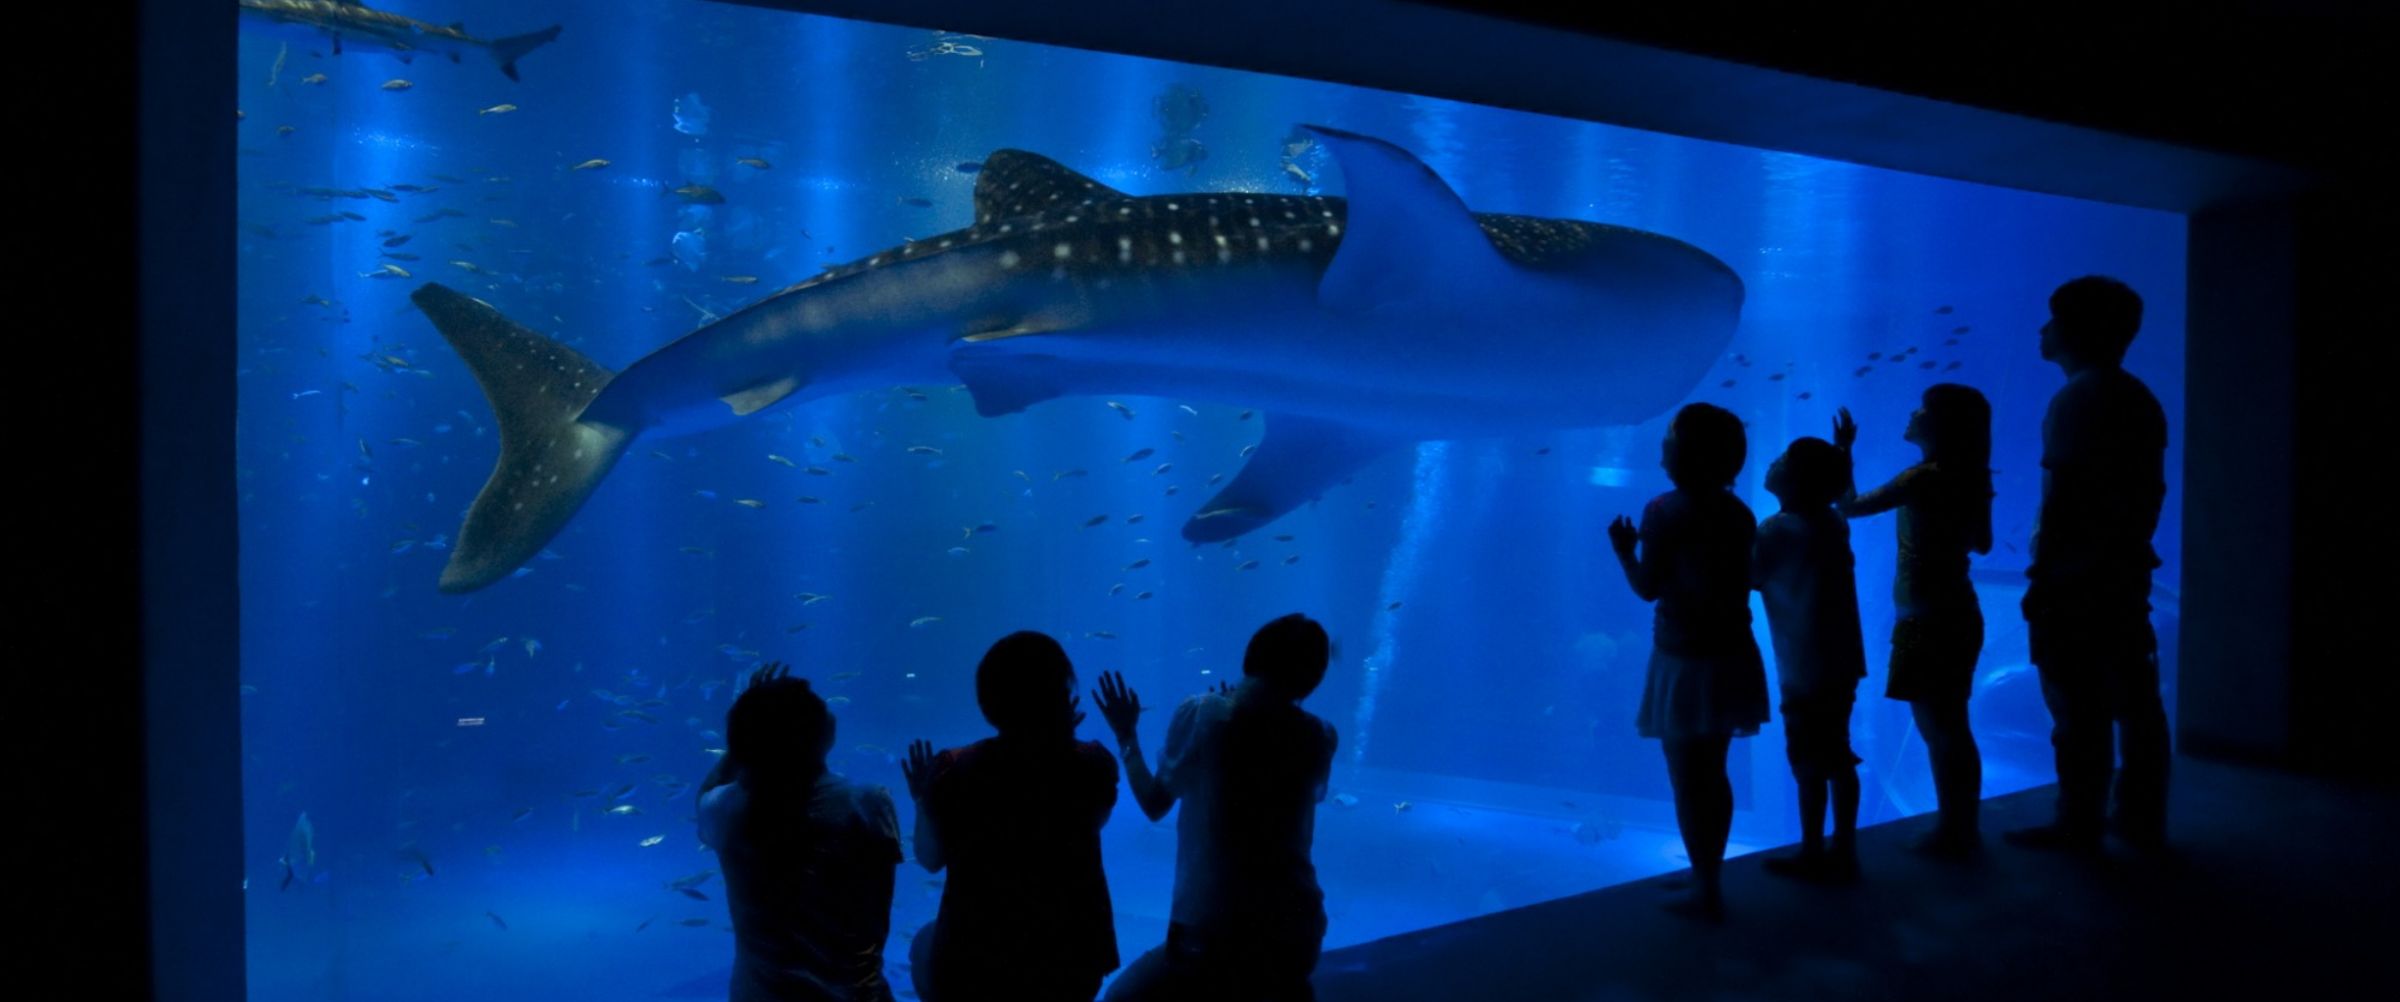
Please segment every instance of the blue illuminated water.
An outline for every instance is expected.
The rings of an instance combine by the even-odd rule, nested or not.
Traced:
[[[1231,548],[1189,547],[1173,535],[1260,432],[1242,401],[1123,398],[1132,419],[1084,397],[983,420],[957,388],[932,384],[790,405],[700,437],[640,443],[529,573],[467,597],[437,595],[433,583],[497,446],[482,395],[406,295],[427,279],[455,285],[613,368],[817,269],[970,222],[968,164],[1003,146],[1034,150],[1135,194],[1204,189],[1342,193],[1339,167],[1315,155],[1284,171],[1281,144],[1296,122],[1321,122],[1392,139],[1418,153],[1475,208],[1628,224],[1689,240],[1732,265],[1749,289],[1741,333],[1691,398],[1728,405],[1748,423],[1752,461],[1738,489],[1763,518],[1765,460],[1848,405],[1859,417],[1861,478],[1889,476],[1913,457],[1898,435],[1922,388],[1940,377],[1978,385],[1994,402],[1998,548],[1976,566],[1990,628],[1974,710],[1990,796],[2046,781],[2046,721],[2012,612],[2038,485],[2038,418],[2061,377],[2033,351],[2048,289],[2087,271],[2121,276],[2149,299],[2148,324],[2129,361],[2182,427],[2182,219],[1413,97],[978,38],[979,57],[936,52],[936,34],[690,2],[420,2],[400,12],[489,36],[566,25],[510,82],[488,64],[331,52],[246,33],[241,44],[240,396],[249,973],[256,999],[496,999],[545,990],[615,999],[719,993],[731,953],[721,900],[690,901],[665,885],[715,864],[695,843],[688,786],[709,768],[731,680],[759,657],[789,660],[841,699],[837,770],[899,787],[890,749],[984,736],[967,679],[985,644],[1017,627],[1053,632],[1089,678],[1118,669],[1156,705],[1223,679],[1252,627],[1297,608],[1326,622],[1339,648],[1312,708],[1342,731],[1344,749],[1317,835],[1335,947],[1680,868],[1658,750],[1632,733],[1651,620],[1608,561],[1603,525],[1666,487],[1654,461],[1663,423],[1399,449],[1318,502]],[[1874,642],[1854,726],[1872,822],[1930,810],[1932,790],[1903,706],[1881,699],[1883,645]],[[1174,831],[1125,808],[1103,839],[1125,956],[1164,935]],[[1737,851],[1789,842],[1797,828],[1779,727],[1736,745]],[[1206,96],[1191,170],[1159,168],[1151,97],[1177,84]],[[1888,634],[1891,527],[1881,519],[1854,531],[1867,636]],[[913,864],[900,873],[889,969],[905,987],[906,936],[931,917],[939,889]],[[2157,606],[2170,644],[2179,556],[2180,450],[2170,451]],[[308,812],[319,865],[279,891],[287,833]],[[694,181],[723,191],[723,205],[687,206],[661,192]],[[306,195],[309,188],[390,190],[396,200]],[[599,813],[625,783],[639,816]]]

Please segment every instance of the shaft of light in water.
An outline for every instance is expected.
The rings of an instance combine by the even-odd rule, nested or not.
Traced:
[[[1418,577],[1422,543],[1442,514],[1448,461],[1448,443],[1429,442],[1418,445],[1410,506],[1402,524],[1400,536],[1388,560],[1379,591],[1379,603],[1374,614],[1375,651],[1364,661],[1366,674],[1354,719],[1356,738],[1352,745],[1353,762],[1364,763],[1377,698],[1390,672],[1396,644],[1396,613],[1392,605],[1406,601]]]

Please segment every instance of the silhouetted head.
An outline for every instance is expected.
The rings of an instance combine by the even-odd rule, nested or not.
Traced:
[[[1268,622],[1254,633],[1246,649],[1243,664],[1244,675],[1257,681],[1277,696],[1297,702],[1309,695],[1322,681],[1331,655],[1330,639],[1322,625],[1300,613],[1293,613]]]
[[[727,753],[741,770],[744,781],[783,786],[812,782],[822,773],[835,736],[835,721],[825,702],[805,679],[766,671],[756,675],[727,711],[726,726]]]
[[[1728,489],[1746,461],[1746,437],[1740,419],[1725,409],[1704,402],[1685,405],[1676,415],[1662,443],[1662,466],[1679,489]]]
[[[1802,437],[1794,441],[1781,456],[1771,464],[1766,477],[1766,487],[1788,510],[1829,506],[1840,498],[1848,481],[1848,455],[1826,440],[1814,437]]]
[[[1018,631],[1000,639],[989,648],[979,664],[975,677],[977,702],[986,720],[1003,735],[1046,736],[1072,734],[1072,703],[1076,682],[1071,662],[1060,644],[1054,638],[1036,631]]]
[[[2133,289],[2117,279],[2094,275],[2074,279],[2059,286],[2048,300],[2052,318],[2042,327],[2041,357],[2069,368],[2119,365],[2140,327],[2144,303]]]
[[[1961,384],[1943,383],[1929,387],[1922,395],[1920,407],[1912,413],[1906,434],[1907,440],[1922,447],[1927,459],[1944,465],[1983,471],[1989,466],[1991,412],[1989,403],[1979,391]]]

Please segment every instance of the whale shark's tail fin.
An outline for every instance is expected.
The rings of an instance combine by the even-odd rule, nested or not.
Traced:
[[[515,65],[518,59],[538,48],[556,39],[560,33],[562,26],[553,25],[539,31],[496,39],[490,43],[490,51],[504,74],[513,81],[520,79]]]
[[[471,369],[494,413],[500,435],[500,454],[495,468],[470,509],[438,585],[444,593],[461,593],[479,589],[507,576],[540,551],[589,496],[635,436],[632,430],[579,418],[614,374],[560,343],[514,323],[490,305],[434,282],[418,288],[410,297]]]

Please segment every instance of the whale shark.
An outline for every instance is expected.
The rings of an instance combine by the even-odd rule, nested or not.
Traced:
[[[501,453],[468,512],[437,586],[446,593],[471,592],[509,575],[560,531],[637,437],[698,433],[788,401],[912,383],[964,384],[979,416],[1005,416],[1062,396],[1145,395],[1255,407],[1264,433],[1250,461],[1181,526],[1193,544],[1235,539],[1307,503],[1384,453],[1415,442],[1640,423],[1683,400],[1726,349],[1739,322],[1745,286],[1730,266],[1695,246],[1661,234],[1600,223],[1472,211],[1435,171],[1397,144],[1333,127],[1309,126],[1334,155],[1345,198],[1228,192],[1128,195],[1036,153],[1004,148],[986,157],[974,191],[974,224],[829,269],[709,323],[613,372],[467,294],[430,282],[411,298],[472,371],[497,417]]]
[[[463,23],[437,25],[395,13],[374,9],[356,0],[237,0],[241,16],[292,36],[330,38],[333,55],[342,55],[345,46],[386,49],[403,63],[411,63],[418,53],[432,53],[459,63],[464,52],[481,51],[490,57],[510,80],[519,80],[516,62],[525,55],[557,38],[562,28],[558,24],[525,34],[486,40],[467,35]]]

